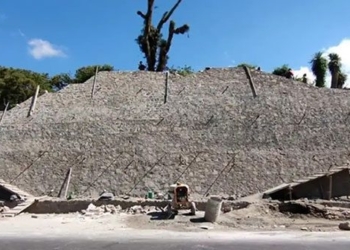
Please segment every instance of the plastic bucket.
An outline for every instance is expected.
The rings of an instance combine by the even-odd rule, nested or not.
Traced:
[[[222,199],[218,197],[212,197],[207,201],[204,218],[207,222],[212,222],[212,223],[216,222],[221,212],[222,203]]]

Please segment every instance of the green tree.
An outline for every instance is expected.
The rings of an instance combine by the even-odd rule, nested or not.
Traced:
[[[93,65],[82,67],[76,70],[75,75],[75,77],[72,81],[72,83],[83,83],[90,79],[91,77],[95,75],[96,71],[96,67],[98,67],[98,72],[105,71],[113,71],[114,69],[114,67],[110,65],[106,64],[104,65]]]
[[[327,70],[327,66],[328,62],[327,59],[322,56],[322,52],[317,52],[314,56],[310,62],[311,66],[311,69],[316,78],[316,86],[319,87],[325,87],[326,76]]]
[[[272,73],[272,74],[280,76],[285,76],[289,70],[289,66],[286,64],[285,64],[280,67],[275,68]]]
[[[50,80],[50,84],[53,90],[57,90],[56,91],[61,89],[72,83],[73,83],[74,78],[73,80],[70,75],[66,73],[63,73],[56,75],[51,78]]]
[[[250,69],[256,69],[257,67],[258,66],[247,63],[240,63],[242,64],[238,64],[237,67],[244,67],[245,66]]]
[[[337,88],[338,86],[338,79],[341,68],[341,59],[339,55],[335,53],[331,53],[328,55],[329,59],[328,68],[331,74],[332,79],[331,82],[331,88]]]
[[[168,56],[172,43],[174,35],[183,34],[189,31],[190,28],[189,25],[185,24],[180,27],[176,28],[175,22],[171,20],[169,23],[168,34],[167,40],[163,38],[162,28],[169,20],[182,1],[183,0],[177,0],[176,4],[168,11],[165,12],[160,20],[156,26],[153,25],[153,12],[155,7],[154,4],[155,0],[147,0],[147,11],[145,14],[141,11],[137,11],[137,15],[138,15],[144,20],[143,28],[140,35],[137,37],[136,41],[147,62],[147,71],[156,71],[160,72],[166,69],[169,57]]]
[[[4,110],[7,103],[9,103],[9,108],[13,107],[17,104],[22,102],[33,96],[38,85],[40,86],[40,94],[44,93],[44,91],[52,91],[48,74],[42,74],[27,70],[12,68],[0,67],[0,110]]]
[[[178,67],[178,68],[173,67],[169,69],[169,72],[172,73],[176,73],[182,76],[187,76],[194,73],[194,71],[191,66],[184,65],[186,66],[182,67]]]

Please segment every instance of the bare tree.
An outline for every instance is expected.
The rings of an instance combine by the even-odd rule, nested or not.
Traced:
[[[171,20],[169,24],[168,36],[167,39],[163,39],[162,28],[169,20],[182,1],[183,0],[177,0],[176,4],[168,11],[165,12],[156,27],[152,24],[153,18],[154,4],[155,0],[147,0],[148,4],[146,13],[139,11],[137,13],[144,21],[143,29],[141,33],[136,40],[139,46],[147,61],[147,71],[162,71],[166,68],[168,59],[168,53],[169,53],[174,35],[180,34],[184,34],[189,31],[190,28],[189,25],[185,24],[180,27],[176,28],[175,22]]]

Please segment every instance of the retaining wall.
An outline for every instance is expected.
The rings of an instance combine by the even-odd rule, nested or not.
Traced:
[[[170,74],[167,104],[163,102],[165,74],[145,72],[99,72],[94,100],[90,98],[92,79],[83,84],[71,85],[57,93],[47,93],[39,97],[33,117],[27,118],[30,100],[7,112],[0,129],[0,176],[6,180],[10,180],[28,166],[30,167],[14,184],[37,195],[53,194],[57,195],[68,167],[73,167],[70,191],[74,191],[78,196],[95,196],[105,188],[119,195],[126,194],[143,197],[150,188],[154,191],[165,192],[169,184],[178,180],[189,184],[195,198],[211,194],[225,194],[241,196],[263,191],[276,185],[326,170],[332,165],[345,165],[349,159],[350,133],[350,106],[349,91],[334,89],[320,89],[280,77],[256,71],[251,72],[258,96],[253,98],[247,77],[242,67],[225,69],[212,69],[185,77]]]

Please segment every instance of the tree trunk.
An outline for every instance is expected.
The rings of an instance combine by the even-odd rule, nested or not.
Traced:
[[[332,73],[331,84],[331,88],[338,88],[338,82],[339,72],[336,71]]]

